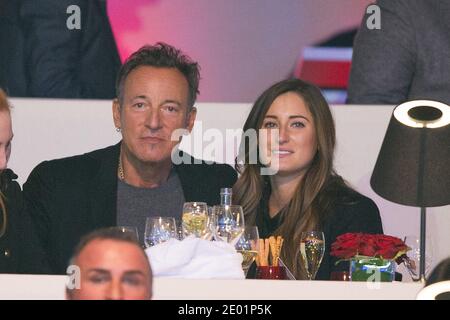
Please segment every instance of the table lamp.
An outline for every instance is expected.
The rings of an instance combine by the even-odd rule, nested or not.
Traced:
[[[450,106],[439,102],[427,100],[415,100],[400,104],[394,109],[380,150],[370,182],[373,189],[380,196],[388,200],[399,204],[421,208],[420,229],[420,264],[419,269],[421,282],[425,280],[425,263],[426,215],[426,207],[444,206],[450,204]]]

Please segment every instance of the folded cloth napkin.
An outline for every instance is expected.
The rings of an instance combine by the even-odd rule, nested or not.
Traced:
[[[235,250],[233,246],[225,242],[217,241],[208,241],[191,236],[182,240],[172,239],[166,242],[147,248],[146,253],[148,257],[155,277],[189,278],[192,279],[244,279],[245,277],[241,266],[242,260],[242,255]]]

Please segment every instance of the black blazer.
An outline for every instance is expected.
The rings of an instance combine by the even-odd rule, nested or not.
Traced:
[[[117,172],[120,148],[119,144],[85,154],[62,159],[43,162],[36,167],[31,173],[23,187],[24,198],[26,207],[36,227],[37,232],[47,257],[52,273],[65,273],[68,262],[74,248],[79,241],[81,236],[95,229],[110,226],[116,225]],[[231,166],[220,164],[207,164],[201,161],[201,164],[184,164],[174,165],[180,180],[186,201],[201,201],[212,205],[220,203],[220,187],[232,187],[238,176]]]
[[[105,0],[0,0],[0,87],[4,88],[8,95],[16,97],[88,98],[97,99],[110,99],[115,97],[115,80],[120,64],[120,60],[105,8]],[[71,17],[71,13],[67,13],[67,9],[71,4],[80,7],[81,29],[68,30],[67,21]]]

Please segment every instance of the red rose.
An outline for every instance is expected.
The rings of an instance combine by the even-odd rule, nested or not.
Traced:
[[[377,251],[376,255],[381,257],[385,259],[393,259],[399,252],[404,251],[408,248],[404,242],[400,239],[399,238],[386,235],[379,235],[377,239],[377,245],[379,249]]]
[[[358,255],[369,256],[375,256],[377,252],[376,239],[374,235],[370,234],[363,234],[361,237],[361,241],[359,245],[358,251]]]
[[[347,233],[337,237],[335,242],[332,244],[331,251],[331,255],[334,256],[345,259],[348,259],[354,256],[358,253],[358,249],[360,241],[361,234],[353,233]]]
[[[405,252],[409,249],[402,240],[396,237],[380,234],[347,233],[337,237],[331,248],[331,255],[343,259],[349,259],[357,255],[360,255],[374,257],[381,257],[385,259],[394,259],[400,252]]]

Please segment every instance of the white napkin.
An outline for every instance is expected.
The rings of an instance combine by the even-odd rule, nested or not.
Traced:
[[[185,278],[196,279],[244,279],[245,277],[241,266],[242,260],[242,255],[235,250],[233,246],[225,242],[217,241],[208,241],[191,236],[181,241],[175,239],[147,248],[146,252],[150,262],[154,276],[159,277]]]

